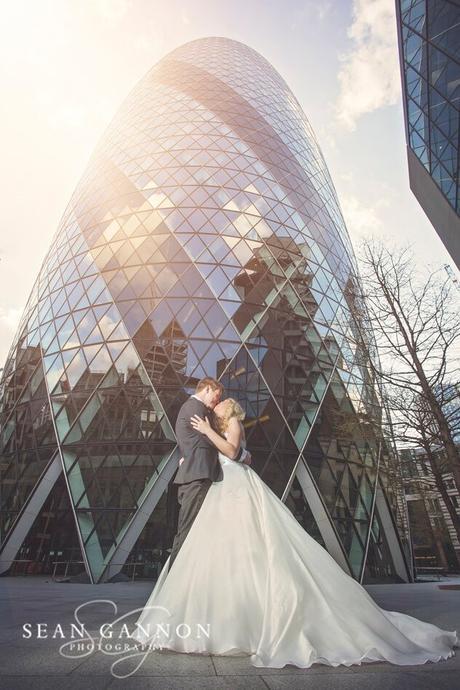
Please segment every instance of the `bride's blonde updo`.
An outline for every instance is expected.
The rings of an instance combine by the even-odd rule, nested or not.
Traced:
[[[240,421],[244,420],[246,414],[240,404],[235,399],[231,398],[227,398],[221,402],[226,402],[225,410],[225,414],[221,417],[216,415],[216,424],[219,432],[224,433],[227,429],[230,418],[235,417]]]

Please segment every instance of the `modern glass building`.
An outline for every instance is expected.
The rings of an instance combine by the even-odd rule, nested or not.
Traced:
[[[459,172],[460,71],[460,6],[457,0],[396,0],[396,7],[408,160],[410,187],[458,267],[460,267],[460,197]]]
[[[193,41],[173,51],[152,68],[130,93],[99,143],[63,215],[30,296],[5,365],[1,385],[1,573],[85,573],[91,582],[104,582],[115,576],[154,577],[169,553],[177,519],[177,499],[172,481],[180,459],[173,428],[179,407],[204,375],[217,376],[246,409],[246,433],[254,468],[303,525],[353,577],[365,582],[411,579],[407,527],[402,487],[389,442],[382,432],[383,409],[361,339],[372,345],[372,334],[367,331],[355,259],[333,185],[310,124],[284,80],[261,55],[239,42],[218,37]]]

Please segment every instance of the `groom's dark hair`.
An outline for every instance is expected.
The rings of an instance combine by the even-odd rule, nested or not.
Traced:
[[[208,385],[212,390],[220,390],[221,394],[223,392],[224,388],[223,384],[211,377],[205,377],[198,382],[196,386],[196,394],[205,389]]]

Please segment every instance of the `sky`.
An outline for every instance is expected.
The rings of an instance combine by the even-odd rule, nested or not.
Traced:
[[[448,263],[457,278],[460,274],[409,188],[394,8],[394,0],[161,0],[35,0],[0,1],[0,87],[4,102],[0,112],[2,210],[0,232],[0,368],[4,363],[33,284],[64,210],[95,146],[121,103],[139,79],[164,55],[185,42],[205,36],[224,36],[242,41],[261,53],[278,70],[295,94],[312,125],[334,182],[352,241],[357,247],[361,237],[377,236],[390,246],[411,245],[421,276]]]

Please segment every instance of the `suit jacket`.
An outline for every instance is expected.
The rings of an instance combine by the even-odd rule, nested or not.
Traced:
[[[218,450],[205,435],[193,428],[189,418],[196,414],[203,418],[207,416],[213,426],[214,412],[198,399],[192,396],[184,402],[179,411],[175,427],[175,431],[180,450],[183,456],[184,460],[178,469],[173,484],[184,484],[197,479],[208,478],[214,481],[222,481],[224,472],[218,459]]]

